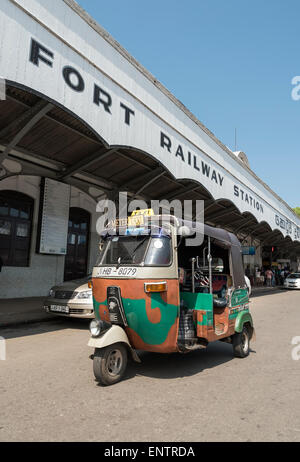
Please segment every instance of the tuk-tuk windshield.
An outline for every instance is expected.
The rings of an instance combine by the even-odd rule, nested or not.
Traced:
[[[100,244],[100,255],[98,259],[97,266],[102,265],[135,265],[156,266],[166,266],[170,265],[172,257],[171,244],[171,238],[167,236],[131,235],[132,236],[121,236],[110,236],[104,237]]]

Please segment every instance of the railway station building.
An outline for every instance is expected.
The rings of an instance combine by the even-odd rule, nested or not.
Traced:
[[[300,219],[289,206],[254,173],[245,153],[231,151],[155,78],[99,25],[72,0],[2,0],[0,6],[0,75],[1,79],[0,124],[0,253],[3,263],[0,279],[0,298],[44,296],[54,284],[82,277],[90,273],[97,257],[99,235],[95,231],[99,214],[96,210],[97,202],[104,198],[116,198],[120,190],[126,192],[129,197],[143,199],[147,204],[153,199],[204,200],[205,223],[234,232],[242,242],[245,265],[252,275],[261,266],[282,265],[297,270],[300,262]]]

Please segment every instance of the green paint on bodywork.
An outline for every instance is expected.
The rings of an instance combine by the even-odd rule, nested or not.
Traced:
[[[238,289],[233,291],[231,298],[231,307],[233,307],[246,304],[249,302],[249,298],[247,289]]]
[[[210,326],[213,325],[213,295],[208,293],[200,293],[180,292],[180,299],[184,301],[188,308],[189,309],[204,311],[207,312],[203,316],[201,322],[197,322],[197,324]]]
[[[189,309],[200,310],[208,311],[212,311],[213,307],[213,295],[208,293],[196,293],[184,292],[180,292],[180,299],[184,301]]]
[[[161,317],[160,322],[155,324],[149,321],[146,310],[146,300],[144,299],[135,300],[123,298],[122,299],[124,310],[129,327],[136,332],[141,339],[146,343],[150,345],[160,345],[166,340],[170,330],[179,314],[179,307],[175,305],[169,304],[163,301],[160,293],[153,293],[151,296],[151,309],[158,308],[160,309]],[[96,319],[100,319],[99,310],[100,305],[105,305],[107,308],[107,299],[102,302],[97,302],[94,298],[94,310]]]
[[[178,306],[166,303],[163,300],[160,293],[153,293],[151,296],[151,309],[159,308],[161,313],[161,319],[159,323],[155,324],[149,321],[146,310],[146,301],[143,299],[139,300],[123,299],[123,304],[125,313],[129,327],[135,331],[145,343],[152,345],[160,345],[166,340],[171,327],[173,326],[178,315]]]
[[[235,325],[235,331],[239,333],[242,332],[243,326],[245,323],[249,322],[252,328],[253,326],[253,320],[251,315],[249,311],[247,310],[245,310],[238,313]]]

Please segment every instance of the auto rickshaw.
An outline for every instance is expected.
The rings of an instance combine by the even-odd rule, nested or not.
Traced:
[[[101,385],[111,385],[121,380],[126,369],[128,353],[137,362],[141,362],[137,350],[169,354],[174,352],[187,353],[196,349],[205,348],[211,343],[218,340],[232,344],[234,356],[243,358],[249,355],[250,341],[254,336],[253,320],[249,311],[249,299],[243,268],[241,246],[236,236],[224,230],[179,219],[174,216],[154,215],[141,211],[140,215],[136,212],[133,217],[111,223],[101,233],[99,260],[93,270],[92,280],[94,311],[95,317],[90,326],[91,336],[88,345],[94,348],[93,367],[95,378]],[[188,239],[198,232],[203,234],[202,243],[198,246],[186,245]]]

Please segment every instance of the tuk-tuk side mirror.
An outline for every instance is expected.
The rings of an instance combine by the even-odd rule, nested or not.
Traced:
[[[187,237],[191,235],[191,231],[189,227],[184,225],[185,226],[180,226],[177,231],[177,234],[182,237]]]

